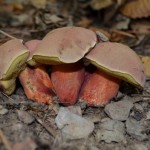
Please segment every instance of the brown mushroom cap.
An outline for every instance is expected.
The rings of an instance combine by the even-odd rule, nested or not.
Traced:
[[[26,42],[25,45],[28,49],[30,52],[30,56],[28,58],[27,63],[31,66],[35,66],[36,64],[36,63],[32,58],[34,52],[37,47],[41,42],[41,40],[38,40],[34,39],[36,40],[31,40]]]
[[[93,31],[80,27],[64,27],[52,31],[47,34],[43,39],[42,41],[38,46],[33,55],[33,60],[34,58],[37,62],[45,64],[55,64],[68,63],[72,63],[76,62],[82,58],[90,49],[94,47],[97,41],[97,39],[96,35]]]
[[[137,86],[143,87],[145,82],[144,67],[142,63],[136,53],[131,49],[127,46],[119,43],[107,42],[103,42],[105,43],[100,43],[95,46],[94,48],[86,57],[90,62],[99,68],[108,73],[119,78]]]
[[[29,55],[29,52],[26,47],[22,44],[21,40],[17,39],[13,39],[11,40],[10,40],[0,46],[0,57],[1,61],[0,66],[0,79],[4,80],[8,80],[14,78],[16,78],[21,69],[22,70]]]

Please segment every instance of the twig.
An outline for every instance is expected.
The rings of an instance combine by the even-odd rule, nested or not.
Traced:
[[[49,127],[40,119],[34,115],[35,118],[37,122],[43,126],[54,138],[56,137],[56,133],[53,129]]]
[[[3,133],[1,129],[0,130],[0,137],[6,149],[7,150],[12,150],[11,146],[10,145],[10,144],[7,139]]]
[[[3,92],[1,92],[3,95],[9,99],[14,101],[14,99],[13,99]]]
[[[13,36],[1,30],[0,29],[0,33],[12,39],[18,39]]]

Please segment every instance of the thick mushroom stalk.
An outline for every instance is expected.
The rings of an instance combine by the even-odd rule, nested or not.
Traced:
[[[0,46],[0,56],[1,60],[0,67],[0,85],[1,89],[4,93],[9,95],[13,93],[15,89],[16,85],[15,80],[16,82],[16,78],[21,71],[22,70],[25,68],[26,64],[27,63],[25,63],[29,55],[29,52],[25,46],[23,45],[21,40],[17,39],[12,39],[14,40],[10,40]]]
[[[45,67],[41,66],[40,66],[36,68],[31,68],[27,67],[20,73],[19,78],[20,82],[24,89],[26,96],[30,99],[38,102],[42,102],[50,104],[52,103],[52,99],[54,95],[55,95],[53,91],[53,87],[51,81],[47,72],[46,71]]]
[[[60,102],[64,104],[65,105],[73,105],[78,100],[79,92],[81,88],[81,86],[84,80],[85,71],[83,65],[83,63],[79,62],[72,64],[64,64],[52,66],[52,68],[51,79],[56,93],[59,98]]]
[[[97,70],[92,73],[87,73],[85,80],[81,89],[80,95],[80,99],[86,102],[87,102],[88,105],[93,106],[103,106],[107,104],[113,97],[115,97],[118,92],[120,84],[120,79],[114,77],[107,74],[102,71],[97,69]]]

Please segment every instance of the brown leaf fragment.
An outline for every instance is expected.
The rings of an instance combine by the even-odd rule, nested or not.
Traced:
[[[134,19],[138,18],[149,17],[150,15],[150,0],[133,0],[135,1],[130,1],[124,5],[123,6],[121,9],[121,12],[122,14]]]
[[[60,102],[66,105],[73,105],[77,100],[81,86],[83,82],[85,73],[83,66],[81,63],[76,63],[74,64],[66,64],[56,65],[52,66],[52,70],[51,79],[55,90],[60,100]]]
[[[134,22],[131,24],[132,32],[136,34],[143,35],[150,35],[150,23],[148,22],[143,22],[139,21],[141,22]]]

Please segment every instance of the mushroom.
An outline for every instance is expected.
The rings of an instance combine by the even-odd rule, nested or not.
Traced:
[[[62,28],[56,29],[50,32],[43,38],[41,42],[38,46],[33,55],[33,59],[38,62],[42,64],[46,64],[53,65],[65,63],[74,63],[78,61],[83,58],[85,54],[91,50],[95,45],[97,41],[97,39],[96,34],[92,31],[84,28],[78,27],[64,27]]]
[[[23,45],[21,40],[17,39],[13,39],[11,40],[10,40],[0,46],[0,56],[1,60],[0,67],[0,82],[1,90],[7,94],[10,95],[14,91],[15,87],[15,82],[16,78],[22,69],[23,70],[25,67],[26,63],[25,63],[29,55],[29,52],[25,46]]]
[[[42,41],[38,40],[33,40],[26,42],[25,45],[29,50],[30,51],[30,55],[27,61],[28,65],[19,75],[19,78],[20,82],[24,89],[25,93],[29,100],[30,99],[38,102],[42,102],[50,104],[54,101],[52,99],[55,94],[54,94],[53,90],[53,86],[50,78],[46,70],[46,67],[40,64],[39,64],[32,59],[32,56],[36,48],[39,44]]]
[[[93,74],[88,75],[83,85],[80,95],[80,99],[84,100],[85,101],[90,105],[95,106],[102,106],[108,103],[117,93],[119,88],[120,80],[124,80],[134,85],[139,87],[143,87],[145,82],[144,67],[142,63],[136,53],[127,46],[119,43],[107,42],[102,42],[104,43],[99,43],[85,56],[88,61],[89,61],[98,68]]]
[[[144,87],[145,81],[144,67],[140,59],[136,53],[131,49],[127,46],[119,43],[111,42],[105,42],[101,43],[98,43],[86,57],[91,63],[105,72],[111,75],[126,81],[136,86],[140,86],[142,89],[143,85]]]

